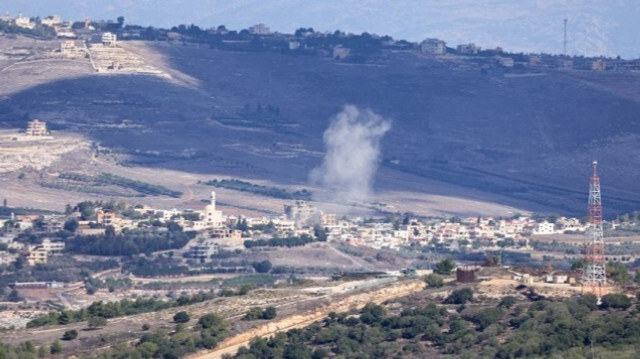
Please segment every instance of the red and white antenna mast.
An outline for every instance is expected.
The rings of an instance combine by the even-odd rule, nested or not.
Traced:
[[[597,161],[593,161],[593,173],[590,179],[588,206],[588,218],[587,237],[585,245],[585,264],[582,281],[583,289],[596,295],[601,296],[606,285],[606,266],[604,254],[603,225],[602,227],[602,208],[600,184],[600,179],[597,173]]]

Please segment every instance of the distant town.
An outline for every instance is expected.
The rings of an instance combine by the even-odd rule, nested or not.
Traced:
[[[426,56],[434,56],[453,65],[462,58],[478,62],[486,73],[493,75],[503,75],[534,74],[549,68],[569,70],[600,71],[627,71],[640,69],[640,60],[627,60],[619,58],[572,56],[561,54],[533,54],[513,53],[501,48],[485,49],[473,43],[449,46],[442,39],[428,38],[419,43],[415,43],[367,33],[359,34],[349,34],[339,31],[323,33],[310,28],[300,28],[293,34],[273,33],[266,24],[257,24],[241,31],[229,30],[223,25],[206,29],[193,25],[181,25],[168,29],[164,29],[126,24],[123,16],[114,21],[86,19],[82,21],[64,20],[55,15],[31,18],[20,15],[16,17],[5,15],[0,18],[0,31],[60,39],[61,43],[59,53],[64,56],[72,58],[89,57],[96,71],[101,72],[111,71],[161,74],[159,70],[145,65],[143,60],[131,53],[118,47],[118,41],[145,40],[200,44],[227,50],[273,52],[295,55],[310,55],[327,57],[346,62],[365,63],[376,56],[378,50],[417,50]],[[463,68],[466,63],[459,63]]]

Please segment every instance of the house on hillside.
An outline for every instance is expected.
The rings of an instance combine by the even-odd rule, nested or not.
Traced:
[[[426,54],[433,55],[442,55],[446,54],[446,42],[438,39],[432,38],[427,38],[420,44],[421,52]]]

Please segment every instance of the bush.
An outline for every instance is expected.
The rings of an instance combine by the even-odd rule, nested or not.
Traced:
[[[464,289],[454,290],[444,301],[445,304],[464,304],[471,300],[473,297],[473,291],[469,288],[462,288]]]
[[[92,329],[96,329],[101,327],[105,327],[107,324],[107,319],[103,317],[97,316],[93,316],[95,317],[90,317],[88,320],[88,327]]]
[[[434,268],[434,273],[442,275],[450,275],[456,265],[452,258],[446,258],[437,264],[435,270]]]
[[[181,312],[177,312],[173,317],[174,322],[177,323],[185,323],[189,321],[191,319],[189,314],[188,313],[184,311],[179,311]]]
[[[444,282],[442,277],[436,274],[430,274],[424,277],[424,281],[426,282],[429,287],[438,288],[443,286]]]
[[[608,309],[608,308],[625,310],[631,306],[631,302],[630,298],[623,294],[614,293],[605,295],[601,299],[601,303],[600,307],[603,309]]]
[[[242,320],[250,321],[257,320],[261,319],[266,320],[274,319],[277,314],[276,307],[268,307],[264,309],[264,310],[258,307],[253,307],[247,312],[245,316]]]
[[[272,266],[271,262],[267,260],[264,260],[260,262],[254,262],[252,265],[256,271],[256,272],[261,273],[267,273],[271,270]]]
[[[517,300],[514,296],[506,296],[504,297],[503,297],[498,305],[499,307],[503,307],[508,309],[512,307],[512,306],[516,304]]]
[[[60,341],[56,339],[52,344],[50,348],[50,353],[53,355],[60,353],[62,351],[62,347]]]
[[[148,331],[150,328],[149,324],[146,323],[142,325],[141,329],[144,331]]]
[[[77,330],[73,329],[65,332],[64,333],[62,337],[63,340],[73,340],[77,338],[78,334]]]

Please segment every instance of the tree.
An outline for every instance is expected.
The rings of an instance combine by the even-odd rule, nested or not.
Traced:
[[[424,281],[426,282],[429,287],[438,288],[442,287],[444,284],[443,278],[440,276],[436,274],[429,274],[424,277]]]
[[[15,289],[13,289],[9,294],[7,297],[7,301],[12,302],[19,302],[23,300],[23,299]]]
[[[625,284],[631,281],[631,277],[625,265],[619,262],[608,262],[606,266],[606,272],[609,278],[616,282],[620,284]]]
[[[57,338],[52,344],[50,347],[50,353],[53,355],[58,354],[62,351],[62,347],[60,342]]]
[[[62,337],[63,340],[67,340],[67,341],[76,339],[78,335],[78,334],[77,330],[73,329],[71,330],[65,331]]]
[[[88,327],[91,329],[95,329],[99,328],[104,327],[107,325],[107,319],[103,317],[99,316],[93,316],[88,319]]]
[[[604,309],[608,309],[608,308],[625,310],[631,306],[631,299],[624,294],[614,293],[609,294],[605,295],[601,298],[601,303],[600,307]]]
[[[173,318],[174,322],[179,323],[185,323],[189,321],[191,319],[189,314],[188,313],[184,311],[180,311],[175,314]]]
[[[201,328],[206,329],[212,328],[212,327],[221,325],[223,323],[223,319],[219,316],[215,314],[206,314],[198,320],[198,324]]]
[[[37,353],[39,358],[45,358],[47,355],[47,351],[45,346],[40,346]]]
[[[264,260],[260,262],[256,262],[252,263],[253,266],[257,273],[267,273],[271,270],[272,266],[272,263],[268,260]]]
[[[503,307],[508,309],[515,305],[517,301],[516,297],[512,296],[507,296],[503,297],[498,305],[499,307]]]
[[[444,275],[450,275],[453,270],[456,266],[455,261],[451,258],[446,258],[437,264],[435,270],[433,271],[437,274]]]
[[[249,309],[249,310],[245,315],[242,320],[250,321],[257,320],[262,318],[262,309],[258,307],[253,307]]]
[[[118,17],[117,18],[117,22],[120,28],[122,28],[125,20],[124,16],[120,16]]]
[[[262,319],[268,320],[273,319],[276,317],[277,313],[276,308],[272,306],[265,308],[262,314]]]
[[[503,312],[501,308],[487,308],[474,314],[471,318],[472,321],[477,324],[479,329],[483,330],[492,324],[498,322],[502,316]]]
[[[445,304],[465,304],[473,298],[473,291],[469,288],[463,288],[458,290],[454,290],[444,301]]]
[[[73,219],[65,221],[63,229],[70,232],[75,232],[77,229],[79,224],[77,220]]]
[[[63,310],[58,318],[58,324],[63,325],[69,324],[71,321],[71,319],[68,312]]]

